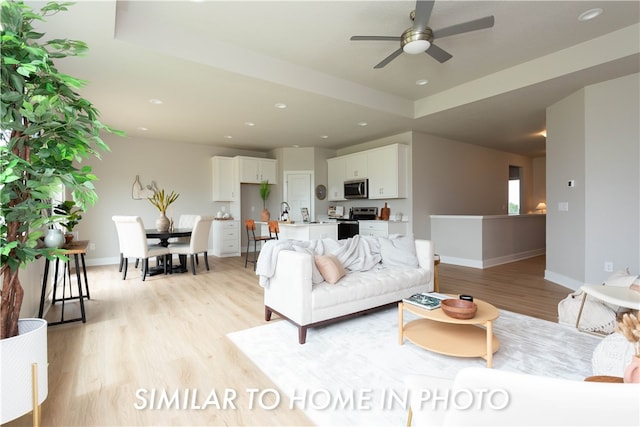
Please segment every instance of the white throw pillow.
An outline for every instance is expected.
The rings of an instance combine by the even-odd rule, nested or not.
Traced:
[[[604,285],[610,286],[623,287],[630,287],[638,276],[636,275],[631,275],[627,267],[623,270],[620,270],[614,273],[608,278],[605,280]]]
[[[311,256],[312,272],[312,284],[316,284],[320,283],[324,281],[324,279],[317,266],[315,262],[315,254],[313,250],[308,248],[304,248],[299,246],[294,245],[293,247],[296,252],[306,253]]]
[[[416,268],[419,266],[418,262],[413,235],[408,235],[406,236],[399,236],[392,238],[388,238],[380,237],[379,239],[381,256],[383,265],[389,267]]]

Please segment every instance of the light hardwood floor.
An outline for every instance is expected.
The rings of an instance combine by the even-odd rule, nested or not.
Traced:
[[[273,383],[246,358],[226,337],[227,333],[263,324],[262,292],[251,266],[245,270],[243,258],[210,258],[211,270],[207,273],[201,260],[197,275],[181,274],[153,276],[142,283],[137,269],[130,265],[127,279],[122,281],[116,266],[88,267],[91,298],[86,304],[88,321],[50,327],[48,333],[49,359],[49,396],[43,405],[42,420],[44,426],[223,425],[312,425],[302,411],[283,406],[270,410],[250,406],[247,389],[267,390],[274,387]],[[544,280],[544,256],[484,270],[445,265],[439,267],[441,292],[470,294],[489,301],[501,308],[554,321],[557,317],[557,303],[571,291]],[[154,388],[157,393],[180,391],[183,397],[186,389],[199,392],[195,404],[202,404],[214,390],[220,401],[220,410],[211,405],[204,410],[170,410],[136,409],[135,405],[152,405],[151,392]],[[30,414],[6,425],[21,426],[31,424]],[[223,406],[224,392],[237,393],[232,405]],[[46,317],[52,321],[60,314],[55,306]],[[314,339],[312,328],[307,339]]]

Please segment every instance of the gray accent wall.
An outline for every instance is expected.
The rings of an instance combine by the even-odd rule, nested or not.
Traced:
[[[640,94],[639,73],[587,87],[558,102],[547,109],[547,233],[547,257],[546,278],[574,289],[585,283],[600,283],[612,273],[604,271],[604,262],[613,262],[614,271],[626,268],[633,274],[640,274],[640,130],[639,126],[640,108]],[[559,210],[559,203],[568,203],[568,210]],[[576,181],[574,187],[567,186],[570,180]]]

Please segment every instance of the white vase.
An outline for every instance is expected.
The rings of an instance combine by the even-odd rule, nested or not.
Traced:
[[[45,237],[44,242],[46,247],[53,248],[59,248],[63,246],[65,242],[65,237],[61,230],[57,229],[50,229]]]
[[[170,227],[170,221],[168,218],[165,213],[161,213],[161,216],[157,219],[156,220],[156,227],[157,231],[164,232],[168,231]]]
[[[37,364],[37,371],[38,405],[42,405],[48,394],[47,329],[47,321],[37,318],[25,318],[18,321],[19,334],[17,336],[0,340],[0,355],[2,374],[2,380],[0,386],[0,423],[4,424],[33,410],[32,364]]]

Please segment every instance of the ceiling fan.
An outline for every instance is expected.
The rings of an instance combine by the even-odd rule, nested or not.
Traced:
[[[445,37],[492,27],[494,24],[494,17],[490,16],[454,25],[437,30],[433,30],[427,26],[435,1],[425,1],[417,0],[415,9],[410,14],[410,19],[414,22],[412,27],[405,30],[401,36],[352,36],[349,40],[358,41],[400,41],[400,48],[392,53],[374,67],[375,69],[382,68],[404,52],[410,54],[415,54],[426,53],[441,63],[443,63],[452,58],[451,54],[433,44],[433,40]]]

